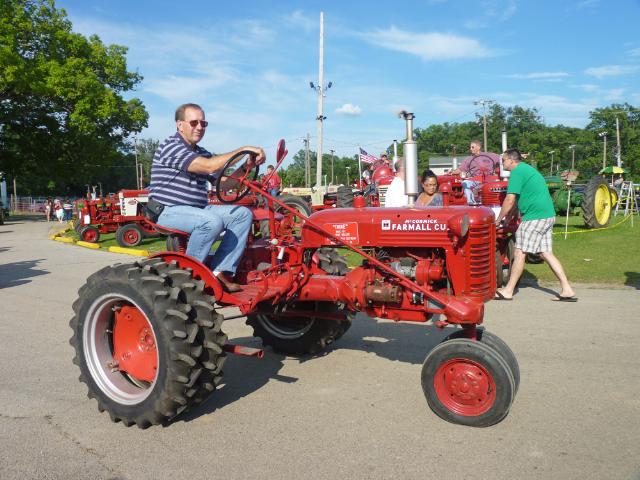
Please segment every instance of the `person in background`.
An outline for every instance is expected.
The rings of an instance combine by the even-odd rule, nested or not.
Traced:
[[[396,172],[395,177],[389,186],[385,196],[385,207],[404,207],[408,205],[408,197],[405,193],[405,161],[404,157],[399,157],[396,163]]]
[[[437,206],[443,206],[443,201],[442,196],[438,191],[438,184],[437,177],[433,171],[429,169],[425,169],[421,178],[421,183],[423,191],[418,197],[415,204],[416,207]]]
[[[64,212],[61,201],[57,198],[55,200],[54,198],[54,203],[53,210],[54,208],[54,213],[58,222],[62,223],[63,222]]]
[[[457,175],[461,175],[466,179],[462,182],[464,191],[468,204],[472,205],[476,203],[474,193],[474,189],[478,187],[479,183],[471,179],[471,177],[494,174],[497,168],[499,169],[501,159],[499,155],[491,152],[482,152],[482,143],[478,140],[472,140],[469,147],[471,155],[465,158],[459,168],[451,170],[448,174]]]
[[[278,174],[276,173],[273,165],[269,165],[266,172],[265,177],[267,181],[266,187],[268,192],[271,196],[276,197],[280,191],[281,185],[281,180]]]
[[[63,220],[66,221],[70,221],[72,218],[73,207],[72,203],[69,198],[65,198],[64,200],[63,207]]]
[[[539,253],[549,266],[561,284],[561,290],[554,300],[566,302],[576,302],[575,293],[570,285],[560,262],[552,252],[552,228],[555,221],[556,215],[551,197],[543,176],[533,167],[523,162],[520,152],[516,149],[509,149],[504,152],[502,161],[504,169],[511,172],[508,183],[507,194],[496,220],[496,225],[500,225],[502,221],[517,206],[522,214],[522,220],[515,234],[516,239],[513,263],[509,280],[505,287],[496,291],[496,300],[512,300],[516,286],[524,270],[525,258],[527,253]]]
[[[51,198],[52,197],[47,197],[44,203],[45,213],[47,221],[48,222],[52,221],[51,220],[52,213],[53,209],[53,202]]]

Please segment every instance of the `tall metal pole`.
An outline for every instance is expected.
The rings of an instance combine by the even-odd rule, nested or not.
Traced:
[[[597,135],[600,137],[603,137],[604,141],[603,146],[603,164],[602,168],[604,169],[606,166],[606,160],[607,136],[608,132],[604,131],[605,132],[601,132]]]
[[[555,150],[553,150],[548,153],[551,155],[551,162],[550,171],[550,175],[553,175],[553,168],[554,156]]]
[[[320,12],[320,33],[319,56],[319,77],[317,90],[318,92],[318,105],[317,128],[318,133],[317,146],[317,160],[316,187],[318,188],[322,186],[322,169],[323,135],[323,122],[324,118],[323,113],[323,92],[324,86],[323,73],[323,56],[324,52],[323,39],[324,34],[323,19],[323,12]]]
[[[393,141],[393,152],[392,167],[395,171],[395,166],[398,159],[398,142],[395,138]]]
[[[572,159],[571,170],[574,170],[575,168],[575,149],[576,145],[571,145],[567,148],[571,149],[572,153]]]
[[[415,117],[413,113],[402,111],[399,115],[405,120],[406,126],[406,139],[404,143],[404,151],[405,193],[408,198],[408,206],[413,207],[418,196],[418,169],[417,171],[418,157],[417,144],[414,140],[413,135],[413,121]]]
[[[488,146],[487,125],[486,106],[495,103],[493,100],[481,99],[483,100],[474,101],[475,105],[481,104],[483,108],[483,125],[484,139],[484,143],[483,148],[485,152],[489,150]]]
[[[136,189],[141,189],[139,174],[138,158],[137,147],[137,135],[135,135],[134,138],[134,153],[135,159],[136,179]]]
[[[621,151],[620,136],[619,123],[619,119],[617,115],[616,118],[616,127],[617,147],[616,151],[617,159],[617,165],[618,167],[622,167]]]
[[[331,154],[331,185],[333,185],[335,184],[334,177],[334,150],[332,149],[330,150]]]
[[[305,187],[308,188],[310,187],[310,164],[309,139],[309,135],[307,132],[307,136],[306,139],[303,139],[305,146]]]

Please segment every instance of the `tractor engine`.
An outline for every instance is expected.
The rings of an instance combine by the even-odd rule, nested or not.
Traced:
[[[310,225],[305,225],[302,230],[302,247],[307,248],[322,248],[338,245],[338,240],[361,248],[394,271],[432,292],[439,292],[466,298],[472,301],[482,303],[492,298],[496,287],[495,278],[495,229],[493,223],[493,212],[487,208],[445,207],[444,208],[334,209],[315,213],[311,219],[333,234],[336,240],[329,238]],[[355,294],[360,304],[364,302],[373,307],[384,304],[387,308],[410,309],[410,303],[421,303],[419,299],[406,297],[396,278],[371,266],[364,260],[361,266],[350,272],[351,284],[360,284]]]

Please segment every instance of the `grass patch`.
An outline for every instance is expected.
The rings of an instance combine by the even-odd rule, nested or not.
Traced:
[[[159,237],[152,237],[143,239],[141,243],[137,246],[131,248],[146,250],[152,253],[163,251],[166,251],[166,240],[164,236]],[[101,233],[99,242],[98,243],[104,250],[112,246],[120,246],[115,239],[115,233]],[[70,230],[63,235],[69,237],[70,237],[77,241],[77,240],[81,240],[75,230]]]
[[[583,226],[582,217],[569,217],[569,232],[577,232],[569,235],[564,240],[565,217],[558,217],[554,226],[553,247],[554,254],[558,257],[564,268],[570,282],[616,284],[634,286],[640,286],[640,220],[636,214],[633,220],[635,224],[632,228],[630,217],[620,224],[624,216],[613,217],[609,229],[592,231]],[[557,281],[547,264],[532,265],[527,263],[525,271],[526,278],[547,282]]]

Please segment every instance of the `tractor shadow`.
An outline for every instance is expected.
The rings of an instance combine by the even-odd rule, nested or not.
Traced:
[[[637,289],[638,290],[640,290],[640,273],[636,272],[624,272],[626,279],[624,283],[625,285],[633,287]]]
[[[334,350],[356,350],[372,354],[389,360],[421,365],[427,354],[447,336],[456,330],[452,327],[440,329],[430,324],[417,324],[395,322],[371,318],[363,314],[359,314],[348,331],[344,336],[321,353],[311,356],[299,357],[289,357],[275,352],[270,348],[266,348],[264,358],[260,359],[232,355],[228,356],[223,368],[224,374],[222,383],[210,400],[178,417],[176,421],[189,422],[223,408],[257,391],[268,383],[274,381],[286,383],[295,383],[299,378],[279,374],[286,360],[303,362],[312,361],[322,356],[332,354]],[[262,347],[260,340],[254,337],[233,338],[233,343],[258,348]]]
[[[16,262],[0,265],[0,289],[5,288],[9,288],[25,284],[31,282],[30,278],[48,274],[51,272],[39,269],[36,268],[39,262],[43,261],[45,259],[38,259],[36,260],[32,260]]]

